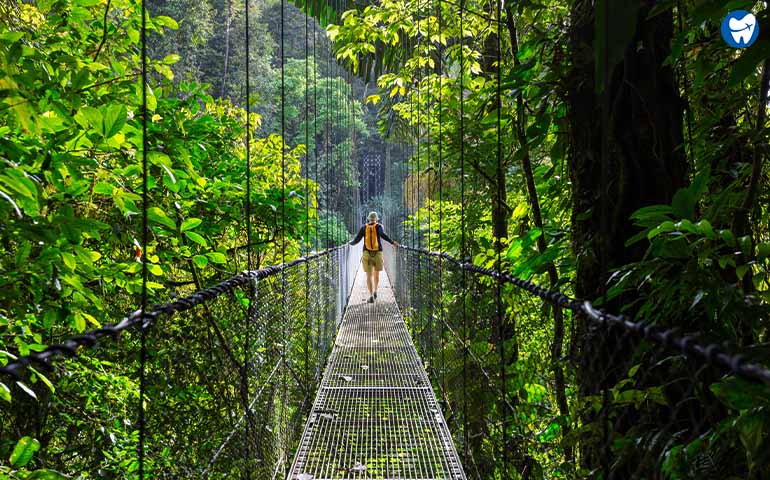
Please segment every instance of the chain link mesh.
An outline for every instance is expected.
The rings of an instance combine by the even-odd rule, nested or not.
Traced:
[[[302,422],[309,411],[345,305],[352,286],[349,264],[350,248],[344,246],[284,265],[237,276],[238,281],[228,281],[228,288],[212,287],[218,294],[199,294],[154,308],[146,318],[147,346],[145,412],[147,461],[144,469],[148,478],[284,478],[289,467],[302,429]],[[46,443],[44,455],[50,469],[79,474],[81,478],[126,478],[136,460],[133,455],[122,458],[113,455],[116,439],[105,426],[105,411],[109,418],[108,424],[136,425],[136,412],[115,401],[119,389],[136,387],[132,378],[125,377],[123,385],[92,384],[104,390],[48,406],[56,412],[47,428],[67,431],[67,435],[50,435],[54,438],[66,438],[66,444]],[[88,380],[113,365],[126,372],[138,368],[139,323],[134,322],[116,331],[123,332],[120,343],[101,342],[98,365],[89,357],[75,357],[67,361],[51,362],[60,355],[76,354],[77,345],[93,346],[98,338],[92,331],[82,337],[92,341],[74,342],[71,349],[34,359],[26,357],[4,368],[3,372],[22,378],[28,365],[48,365],[51,382],[67,392],[67,382]],[[26,423],[8,410],[1,411],[0,435],[18,435]],[[17,394],[14,412],[33,411],[42,404]]]
[[[614,479],[697,478],[701,479],[762,478],[770,469],[770,459],[761,452],[764,407],[742,411],[741,398],[768,403],[767,368],[749,363],[747,358],[728,355],[699,336],[646,328],[627,319],[604,314],[588,304],[547,291],[523,280],[521,286],[513,285],[506,276],[440,255],[408,248],[393,250],[386,266],[411,333],[426,364],[469,478],[597,478]],[[566,331],[562,346],[554,343],[554,322],[550,320],[560,304],[567,307],[562,313]],[[501,283],[502,316],[498,314],[496,297],[498,279]]]

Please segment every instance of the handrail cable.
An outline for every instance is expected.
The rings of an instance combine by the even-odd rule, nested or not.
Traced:
[[[186,311],[226,294],[231,293],[237,288],[245,287],[251,282],[268,278],[278,274],[282,271],[315,259],[328,256],[332,253],[343,248],[343,245],[301,257],[286,263],[251,271],[245,271],[229,278],[215,285],[174,301],[155,305],[145,310],[140,309],[133,312],[116,324],[104,326],[69,338],[58,344],[51,345],[41,351],[18,357],[13,361],[0,368],[0,373],[7,374],[19,379],[22,371],[32,364],[48,367],[58,357],[74,357],[80,347],[91,348],[97,345],[100,339],[107,337],[116,340],[123,331],[142,325],[144,329],[152,325],[162,315],[172,315]]]
[[[581,314],[601,326],[618,327],[638,335],[645,339],[662,346],[679,351],[686,355],[696,357],[706,361],[711,365],[718,366],[746,379],[770,385],[770,369],[759,364],[748,362],[744,355],[726,353],[721,346],[712,343],[707,345],[698,344],[694,335],[682,334],[675,328],[665,329],[638,321],[634,321],[622,314],[610,314],[594,306],[590,301],[578,298],[572,298],[557,290],[549,290],[531,281],[522,279],[510,274],[463,261],[443,252],[436,252],[402,245],[398,248],[424,255],[445,260],[456,265],[461,271],[483,275],[505,283],[512,284],[556,306]]]

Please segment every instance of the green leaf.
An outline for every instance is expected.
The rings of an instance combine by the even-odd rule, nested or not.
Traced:
[[[181,231],[183,232],[194,229],[195,228],[199,226],[202,222],[202,220],[198,218],[188,218],[183,221],[181,225]]]
[[[719,233],[722,239],[731,247],[736,245],[736,239],[734,235],[730,230],[724,229],[719,231]]]
[[[690,304],[690,309],[693,309],[703,298],[705,294],[706,293],[702,290],[698,290],[698,291],[691,305]]]
[[[13,44],[21,40],[24,36],[24,32],[4,32],[0,34],[0,42],[9,44]]]
[[[176,178],[172,171],[169,167],[164,164],[161,164],[161,166],[166,172],[170,181],[170,183],[171,184],[167,183],[165,184],[169,185],[169,188],[175,191],[177,191],[174,186],[176,183]]]
[[[65,265],[70,271],[74,271],[77,265],[77,261],[74,256],[70,253],[62,251],[60,253],[62,260]]]
[[[14,448],[9,460],[12,466],[17,467],[23,467],[31,460],[35,452],[40,449],[40,444],[38,440],[28,436],[25,436],[20,439]]]
[[[148,216],[149,220],[156,222],[165,226],[172,230],[176,229],[175,223],[167,216],[163,210],[158,207],[152,207],[148,209]]]
[[[173,81],[174,77],[173,71],[168,65],[157,63],[156,62],[153,66],[156,72],[160,73],[163,76],[170,81]]]
[[[103,110],[103,127],[102,131],[105,138],[109,138],[120,132],[126,122],[127,116],[127,108],[123,105],[112,105]]]
[[[174,53],[166,56],[162,61],[163,63],[167,65],[171,65],[176,63],[180,61],[181,57],[179,54]]]
[[[199,268],[203,268],[207,266],[208,264],[208,259],[206,256],[200,255],[195,255],[193,258],[193,263]]]
[[[160,165],[171,166],[172,165],[170,157],[164,153],[156,151],[148,152],[148,161],[152,164],[156,165]]]
[[[757,247],[757,256],[760,261],[762,261],[770,257],[770,243],[760,243]]]
[[[712,384],[710,388],[715,395],[727,406],[736,410],[744,410],[760,406],[770,406],[770,388],[764,385],[751,382],[735,377],[730,377],[718,383]]]
[[[699,232],[705,236],[710,239],[715,239],[715,234],[713,228],[709,221],[704,219],[698,222],[696,226]]]
[[[68,477],[56,471],[47,469],[39,469],[41,470],[36,470],[26,477],[26,480],[67,480]]]
[[[96,128],[102,128],[102,113],[96,108],[88,106],[83,106],[74,117],[75,121],[85,129]]]
[[[113,185],[106,182],[98,182],[94,188],[94,193],[102,195],[105,195],[109,196],[113,195],[114,189]]]
[[[152,19],[154,24],[160,26],[169,28],[176,31],[179,27],[178,23],[172,18],[167,16],[158,16]]]
[[[689,189],[679,189],[673,197],[672,203],[673,211],[678,217],[686,219],[691,219],[694,215],[697,198]]]
[[[763,430],[766,420],[763,416],[754,412],[746,412],[737,419],[736,426],[738,427],[739,437],[744,447],[747,451],[749,458],[755,457],[763,442]]]
[[[76,312],[73,317],[75,323],[75,327],[78,332],[82,332],[85,330],[87,323],[86,324],[86,319],[82,313],[80,312]]]
[[[8,187],[27,199],[33,200],[37,200],[37,189],[34,183],[21,172],[20,171],[11,169],[12,170],[6,170],[6,174],[0,176],[0,181]]]
[[[218,264],[222,264],[226,263],[226,256],[223,254],[219,252],[211,252],[206,254],[207,257],[214,263]]]
[[[23,383],[19,381],[15,382],[19,388],[26,393],[31,397],[35,399],[37,399],[35,392],[26,385]]]
[[[743,264],[745,265],[741,265],[736,268],[736,275],[738,276],[739,280],[743,280],[743,278],[749,270],[750,269],[750,265],[749,265]]]
[[[194,232],[190,231],[186,231],[185,233],[184,231],[185,236],[192,241],[204,247],[207,247],[208,245],[204,237]]]
[[[745,255],[750,255],[752,247],[752,238],[748,235],[738,237],[737,241],[742,253]]]
[[[5,400],[5,401],[10,403],[12,398],[11,395],[9,387],[7,387],[4,383],[0,382],[0,399]]]
[[[665,221],[653,229],[648,232],[647,237],[650,241],[651,240],[662,233],[672,232],[675,228],[674,222],[670,221]]]
[[[44,383],[49,389],[53,394],[55,391],[55,387],[48,378],[33,367],[28,367],[30,371],[34,373],[36,377]],[[42,351],[46,348],[44,345],[40,345],[41,349],[35,349],[35,351]]]

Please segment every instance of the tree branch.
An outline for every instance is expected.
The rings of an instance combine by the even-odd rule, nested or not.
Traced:
[[[103,32],[101,41],[97,48],[93,58],[93,62],[97,60],[100,53],[106,42],[107,38],[107,32],[108,24],[107,19],[111,6],[111,0],[107,0],[103,17]]]

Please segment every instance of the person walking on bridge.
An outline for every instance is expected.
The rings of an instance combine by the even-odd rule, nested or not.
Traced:
[[[362,226],[355,237],[350,243],[350,245],[356,245],[363,237],[364,241],[362,260],[362,264],[367,276],[367,285],[370,295],[367,303],[373,303],[377,296],[377,292],[379,280],[379,272],[383,270],[383,261],[382,244],[381,240],[385,240],[397,247],[399,243],[393,240],[385,234],[383,227],[378,221],[378,214],[373,211],[368,214],[368,222]]]

